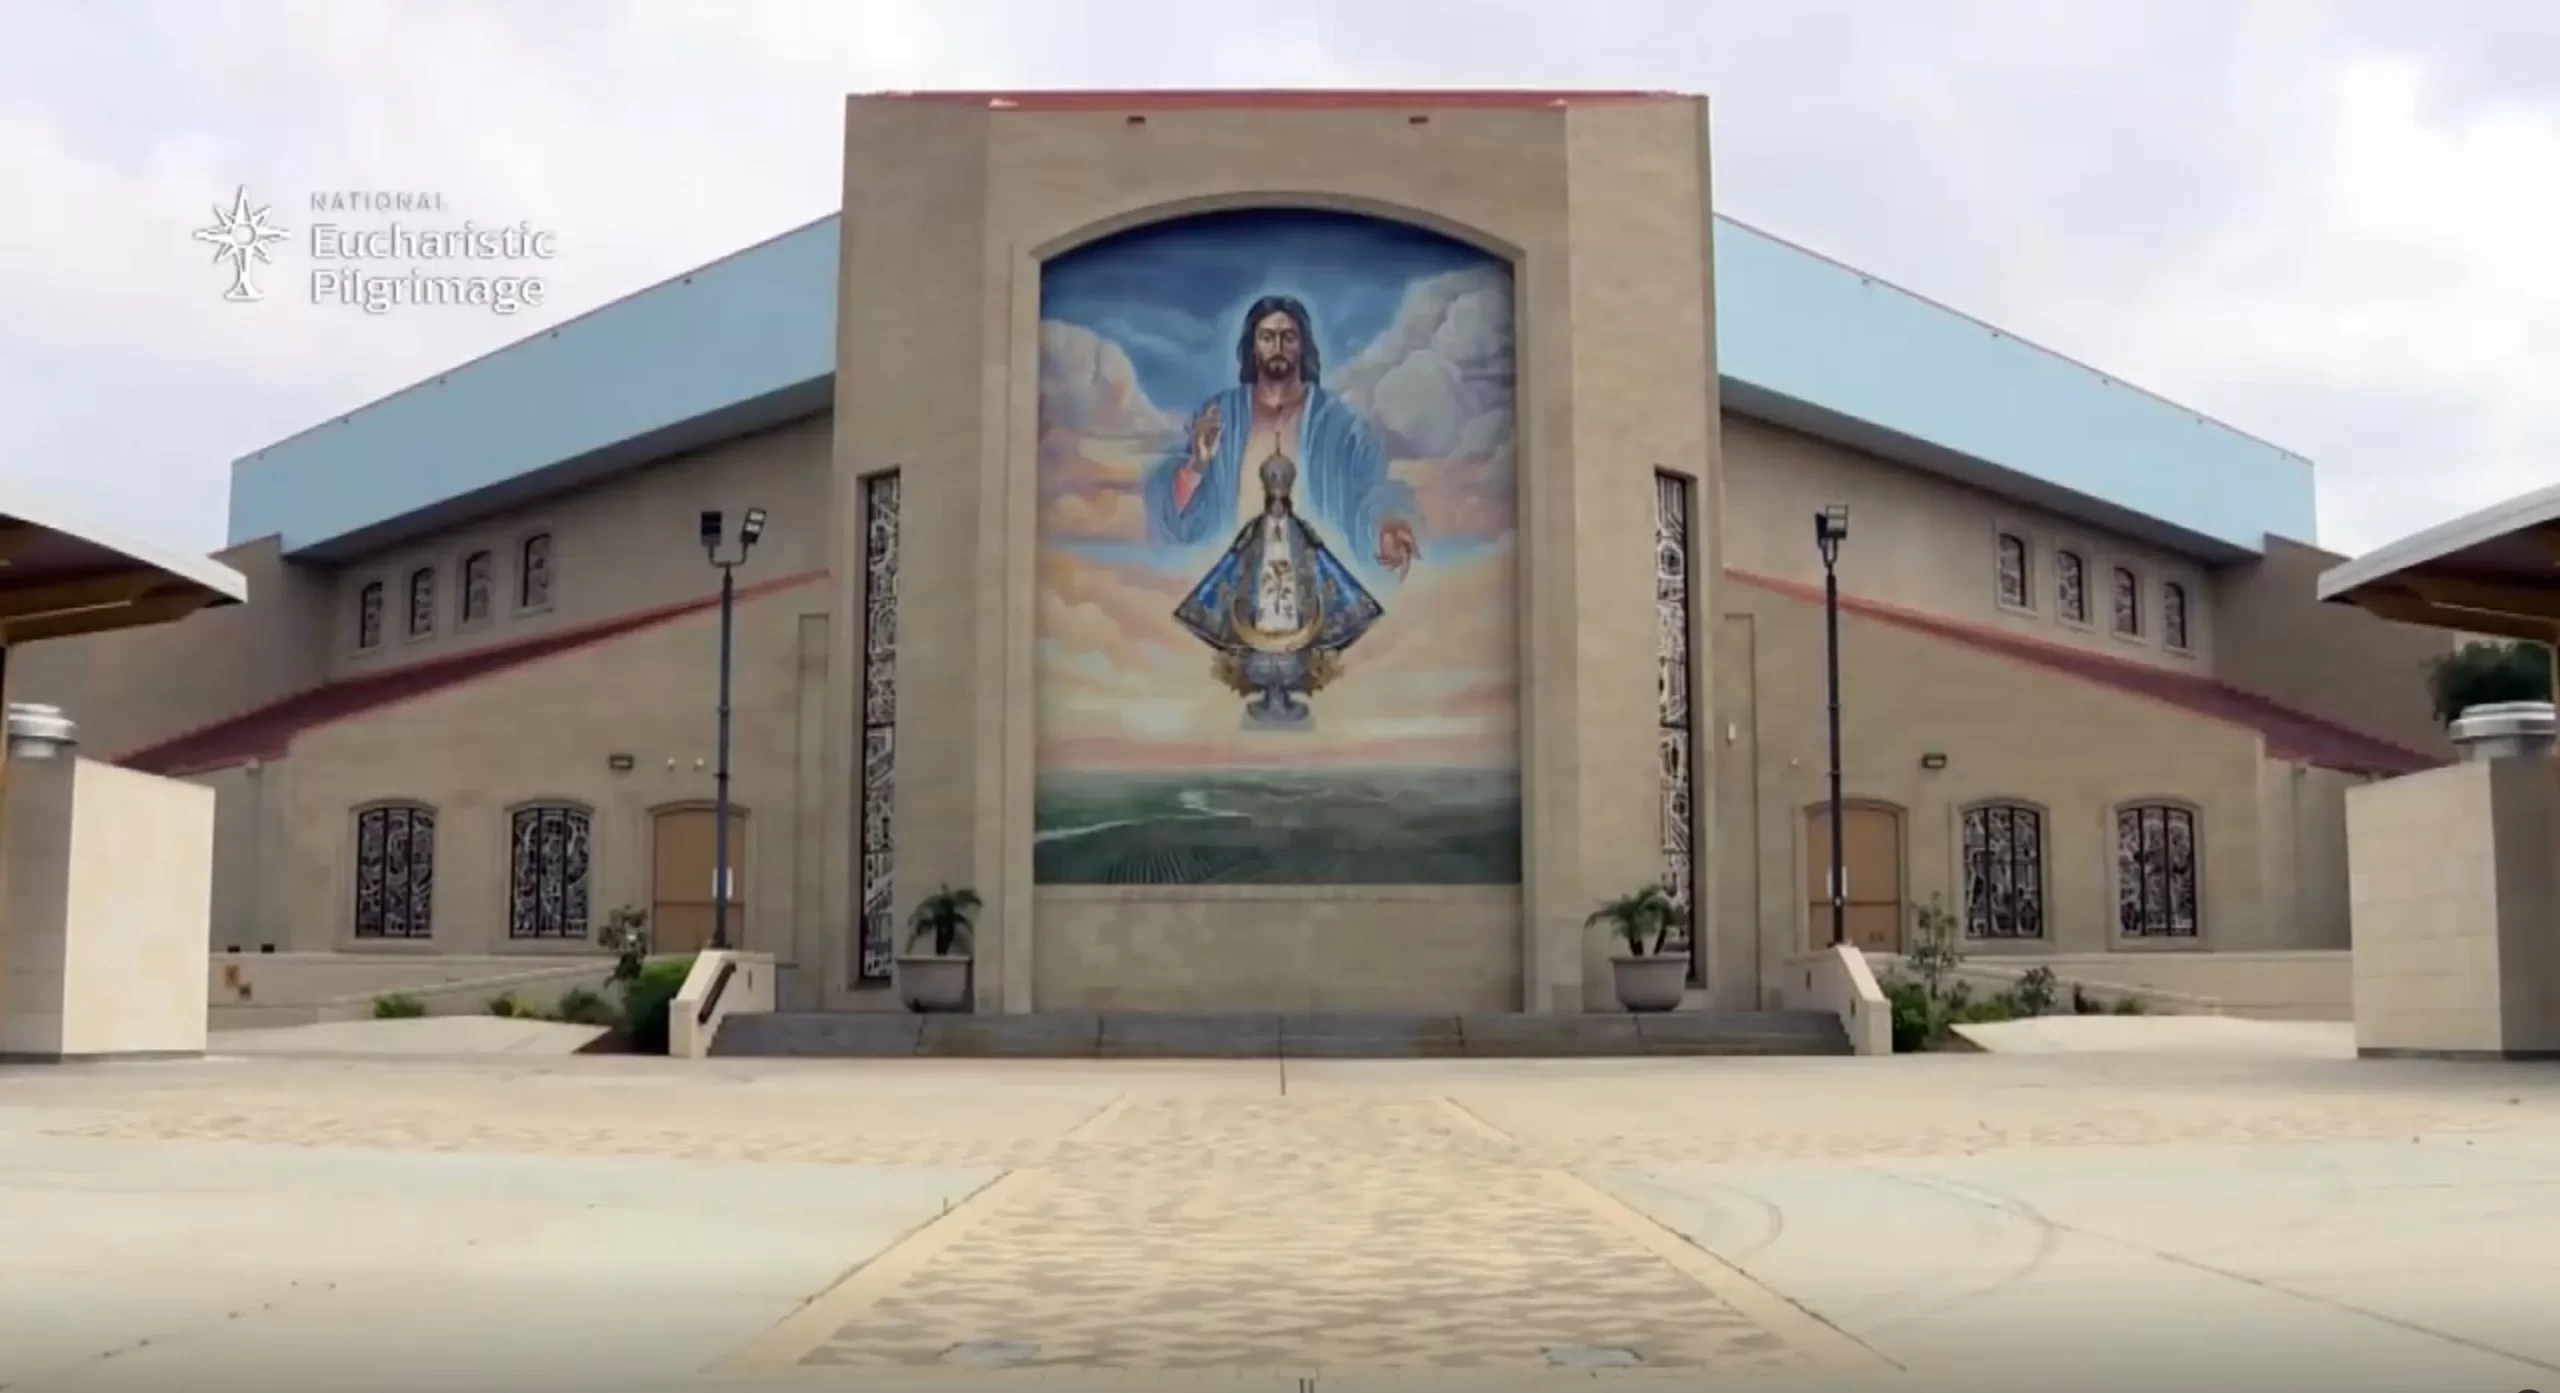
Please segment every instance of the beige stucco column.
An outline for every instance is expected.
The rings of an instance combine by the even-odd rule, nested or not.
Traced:
[[[205,1045],[213,840],[212,790],[75,758],[73,724],[52,707],[9,707],[5,780],[0,780],[0,1059],[28,1061],[197,1054]]]

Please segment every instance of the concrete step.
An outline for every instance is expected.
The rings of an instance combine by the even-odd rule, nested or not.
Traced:
[[[1659,1014],[1520,1015],[1053,1013],[921,1016],[903,1013],[798,1012],[731,1016],[722,1024],[711,1053],[726,1057],[1282,1058],[1588,1057],[1782,1055],[1839,1055],[1851,1052],[1844,1027],[1828,1013],[1789,1011],[1702,1011]]]

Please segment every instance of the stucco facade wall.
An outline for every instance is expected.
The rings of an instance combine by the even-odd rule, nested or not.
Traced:
[[[746,508],[767,508],[770,521],[745,577],[784,575],[825,567],[829,538],[827,473],[832,422],[822,414],[502,513],[406,541],[338,567],[332,575],[327,654],[331,676],[348,676],[539,636],[699,597],[717,581],[697,542],[699,511],[721,509],[733,534]],[[553,580],[548,602],[531,610],[518,603],[523,544],[537,535],[550,537]],[[483,551],[494,561],[493,613],[484,622],[462,622],[463,561]],[[424,567],[434,572],[435,623],[425,635],[407,632],[407,580]],[[379,583],[385,600],[381,643],[369,649],[358,646],[358,605],[365,586]]]
[[[513,809],[530,803],[568,803],[593,813],[590,905],[596,926],[614,907],[651,905],[651,815],[662,809],[706,804],[713,798],[715,614],[701,613],[306,732],[293,747],[284,831],[293,846],[281,888],[290,950],[555,955],[574,944],[508,938],[508,818]],[[803,651],[804,638],[823,643],[823,627],[801,622],[824,595],[814,582],[745,600],[737,610],[732,799],[747,819],[737,943],[792,960],[804,938],[817,940],[814,825],[797,814],[807,784],[822,776],[823,751],[806,740],[800,713],[822,701],[821,666]],[[437,812],[433,937],[421,942],[358,939],[352,929],[354,817],[362,808],[385,803],[422,803]],[[627,772],[611,767],[615,754],[632,757]]]
[[[1205,988],[1151,991],[1124,970],[1161,915],[1224,925],[1221,948],[1281,998],[1344,993],[1352,976],[1402,980],[1448,999],[1572,1011],[1588,998],[1584,917],[1593,897],[1649,881],[1657,872],[1651,556],[1623,539],[1648,535],[1656,467],[1712,474],[1714,399],[1704,104],[1685,100],[1566,110],[1176,112],[1009,115],[973,105],[855,99],[848,113],[836,441],[840,517],[853,518],[859,479],[895,467],[903,479],[899,628],[898,906],[942,882],[976,885],[989,901],[978,949],[981,1010],[1088,1005],[1206,1005]],[[1136,897],[1032,888],[1031,576],[1040,263],[1100,235],[1184,212],[1279,204],[1394,215],[1510,256],[1516,277],[1524,672],[1525,884],[1515,897],[1470,890],[1448,903],[1322,887],[1229,888]],[[860,538],[838,529],[835,730],[852,730],[861,612]],[[829,834],[836,922],[851,921],[853,809],[847,797]],[[830,787],[854,787],[853,751],[840,750]]]
[[[2428,679],[2433,663],[2452,652],[2458,637],[2447,632],[2384,621],[2354,606],[2321,604],[2315,596],[2319,574],[2347,558],[2284,538],[2270,537],[2260,559],[2224,570],[2216,579],[2216,613],[2225,639],[2217,674],[2235,685],[2443,759],[2453,756],[2449,737],[2433,715]]]
[[[1952,913],[1962,910],[1959,813],[1978,801],[2020,802],[2045,813],[2046,934],[2040,941],[1965,943],[1970,955],[2288,948],[2289,925],[2273,921],[2259,783],[2263,758],[2257,734],[2138,697],[1848,613],[1842,618],[1843,772],[1847,800],[1888,805],[1901,811],[1906,911],[1939,896]],[[1819,604],[1733,582],[1718,634],[1716,740],[1727,744],[1716,855],[1718,912],[1709,985],[1719,1001],[1744,1006],[1790,955],[1817,936],[1805,886],[1828,847],[1806,845],[1806,812],[1827,799],[1823,628]],[[2134,801],[2186,805],[2198,814],[2201,933],[2187,940],[2128,940],[2116,931],[2113,810]],[[1924,768],[1927,754],[1945,755],[1944,768]]]
[[[1729,415],[1724,422],[1727,499],[1736,524],[1727,530],[1724,562],[1735,569],[1815,585],[1823,579],[1810,528],[1813,513],[1830,503],[1850,506],[1852,539],[1844,550],[1844,584],[1908,607],[2058,645],[2200,675],[2212,672],[2218,656],[2210,572],[2189,558],[1763,421]],[[2142,633],[2131,638],[2111,632],[2109,579],[2118,566],[2135,572],[2143,595]],[[2028,549],[2028,605],[2003,605],[1997,585],[1997,537],[2017,536]],[[2075,624],[2059,613],[2056,588],[2057,555],[2066,550],[2083,559],[2089,620]],[[2183,652],[2164,644],[2160,614],[2164,584],[2181,584],[2189,597],[2189,644]],[[2313,604],[2307,581],[2297,597],[2302,606]]]

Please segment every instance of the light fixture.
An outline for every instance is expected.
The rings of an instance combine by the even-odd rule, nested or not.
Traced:
[[[1817,545],[1827,565],[1835,564],[1841,543],[1848,534],[1849,508],[1844,504],[1832,504],[1820,509],[1815,516]]]
[[[752,546],[758,541],[765,526],[767,515],[766,510],[760,507],[750,507],[746,511],[742,520],[740,538],[743,545]]]
[[[709,509],[699,513],[699,539],[706,551],[716,551],[722,542],[725,528],[724,514],[721,510]]]
[[[1924,752],[1920,758],[1920,767],[1925,770],[1938,771],[1946,769],[1950,760],[1944,752]]]

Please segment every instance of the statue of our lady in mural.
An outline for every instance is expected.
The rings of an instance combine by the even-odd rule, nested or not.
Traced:
[[[1274,452],[1258,468],[1265,502],[1175,612],[1176,620],[1215,651],[1213,669],[1218,679],[1248,699],[1244,714],[1248,727],[1304,727],[1311,717],[1306,698],[1340,675],[1342,655],[1383,616],[1383,607],[1327,548],[1292,505],[1298,466],[1284,454]]]

